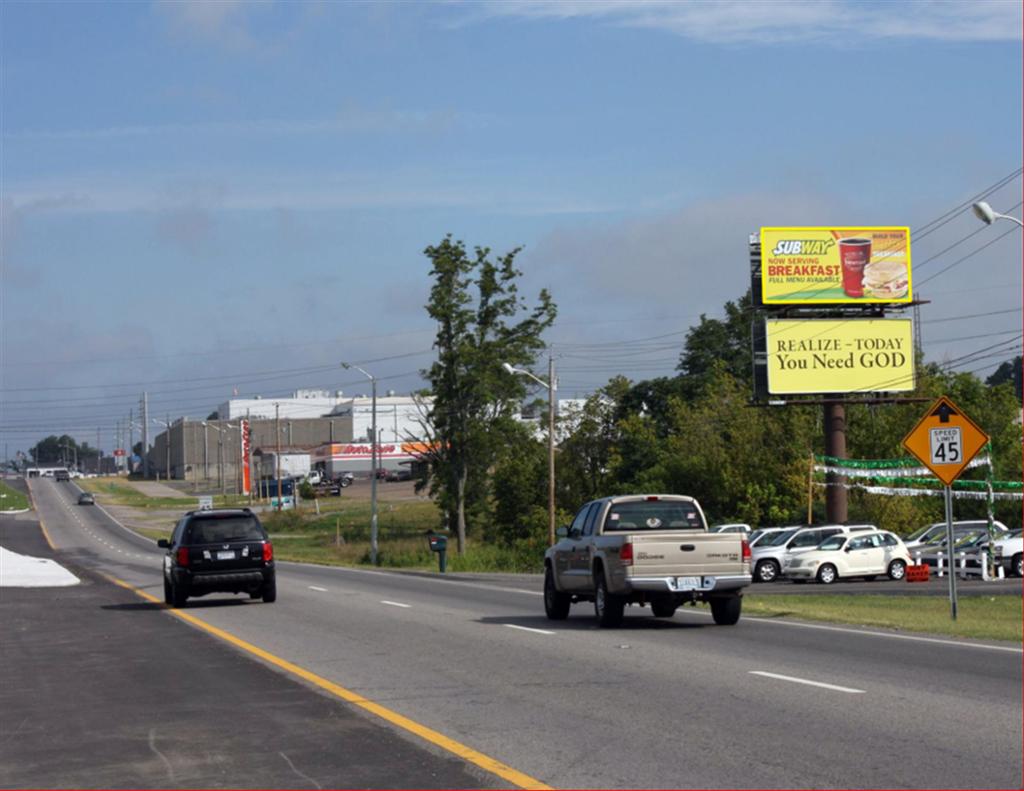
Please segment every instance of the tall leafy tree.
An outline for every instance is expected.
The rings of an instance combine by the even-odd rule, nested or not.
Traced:
[[[688,394],[694,398],[716,371],[723,369],[742,383],[749,381],[752,376],[751,327],[752,317],[751,296],[749,291],[738,300],[726,302],[724,306],[725,317],[721,319],[710,319],[702,313],[698,325],[689,329],[677,368],[686,379]]]
[[[557,309],[546,290],[540,291],[537,304],[531,308],[518,294],[517,281],[522,274],[514,265],[520,247],[492,260],[490,249],[477,247],[470,256],[462,241],[453,241],[450,235],[424,252],[430,261],[433,283],[426,311],[437,327],[434,345],[438,358],[424,373],[434,397],[428,415],[434,447],[430,455],[430,491],[444,511],[447,528],[457,536],[459,555],[465,551],[468,512],[487,503],[490,474],[501,432],[491,432],[496,422],[512,413],[526,392],[523,380],[504,371],[501,364],[530,365],[543,345],[542,333],[553,323]]]

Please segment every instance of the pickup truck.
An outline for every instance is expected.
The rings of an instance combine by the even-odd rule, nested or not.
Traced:
[[[708,602],[716,625],[734,625],[740,617],[743,588],[751,584],[750,549],[742,533],[710,533],[699,503],[692,497],[677,495],[631,495],[601,498],[583,505],[570,525],[557,530],[558,542],[545,552],[544,607],[549,620],[565,620],[573,603],[591,601],[600,626],[612,628],[621,624],[626,604],[650,605],[655,617],[670,618],[682,603]]]

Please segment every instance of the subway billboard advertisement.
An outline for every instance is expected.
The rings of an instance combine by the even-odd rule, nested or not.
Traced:
[[[910,240],[909,227],[765,227],[760,231],[762,300],[764,304],[847,304],[908,303],[912,301]]]
[[[913,326],[911,319],[768,319],[766,323],[768,393],[775,395],[889,392],[906,392],[914,389],[915,379]]]

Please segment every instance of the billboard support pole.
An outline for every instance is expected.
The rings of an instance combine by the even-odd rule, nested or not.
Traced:
[[[829,401],[824,404],[824,442],[826,455],[841,459],[846,459],[846,421],[844,404],[840,401]],[[847,522],[848,516],[848,508],[847,491],[844,485],[846,481],[845,476],[828,472],[826,492],[826,521],[839,524]]]

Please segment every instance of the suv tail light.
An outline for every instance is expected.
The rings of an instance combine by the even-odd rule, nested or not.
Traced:
[[[744,539],[741,542],[741,557],[742,561],[751,561],[751,552],[750,545],[748,541]]]
[[[178,548],[177,555],[177,562],[179,566],[187,567],[189,564],[189,551],[187,547],[182,546]]]
[[[268,562],[273,560],[273,550],[271,541],[266,541],[263,545],[263,553],[262,557],[264,562]]]
[[[631,542],[623,544],[620,551],[620,560],[622,564],[628,566],[633,564],[633,546]]]

